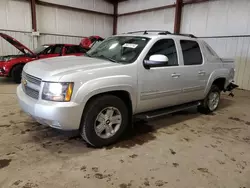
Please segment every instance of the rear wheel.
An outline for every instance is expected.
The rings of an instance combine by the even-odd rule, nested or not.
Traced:
[[[202,103],[198,108],[199,111],[203,113],[210,113],[214,111],[218,108],[220,100],[220,94],[221,92],[217,85],[212,85],[212,86],[209,92],[206,97],[202,102]]]
[[[89,102],[83,114],[82,121],[80,129],[80,133],[84,140],[94,147],[100,147],[112,144],[118,139],[125,130],[129,121],[129,115],[127,107],[123,101],[119,98],[115,96],[111,95],[106,95],[95,98]]]
[[[21,82],[22,73],[23,67],[23,65],[17,65],[12,69],[11,76],[14,82],[19,83]]]

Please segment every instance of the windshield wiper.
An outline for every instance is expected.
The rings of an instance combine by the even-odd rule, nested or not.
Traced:
[[[98,56],[93,56],[91,57],[99,58],[111,61],[112,62],[118,63],[117,62],[117,61],[111,58],[104,56],[105,55],[102,55]]]
[[[84,55],[88,57],[92,57],[90,54],[86,53]]]

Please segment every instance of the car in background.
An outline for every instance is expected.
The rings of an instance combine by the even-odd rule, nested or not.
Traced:
[[[88,50],[90,50],[95,44],[95,46],[100,43],[105,39],[99,36],[91,36],[83,39],[82,40],[80,44],[82,47]]]
[[[101,38],[101,37],[96,36],[92,36],[87,38],[85,38],[81,41],[80,45],[70,44],[46,44],[39,47],[32,51],[24,45],[15,39],[11,37],[6,34],[0,33],[0,36],[15,47],[20,51],[20,54],[16,55],[14,55],[0,56],[0,77],[9,77],[13,79],[16,83],[20,83],[21,81],[21,77],[23,66],[27,63],[32,61],[38,59],[50,58],[60,56],[66,56],[71,55],[78,56],[83,55],[91,48],[90,46]],[[85,40],[84,47],[82,44]]]

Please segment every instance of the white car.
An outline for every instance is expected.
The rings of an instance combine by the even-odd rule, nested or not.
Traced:
[[[201,111],[207,113],[216,110],[219,104],[221,91],[230,91],[238,86],[233,84],[234,72],[234,62],[228,60],[224,61],[203,41],[191,35],[177,35],[166,32],[152,33],[146,31],[142,33],[125,34],[110,37],[88,52],[86,56],[74,57],[62,57],[38,60],[28,64],[23,68],[22,84],[17,87],[17,94],[21,108],[40,123],[54,128],[66,130],[79,130],[84,140],[96,147],[101,147],[115,142],[121,135],[127,127],[132,125],[132,116],[149,119],[195,106]]]

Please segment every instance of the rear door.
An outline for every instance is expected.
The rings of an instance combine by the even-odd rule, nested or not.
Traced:
[[[181,95],[182,102],[189,102],[199,100],[203,98],[204,96],[205,88],[207,79],[209,74],[206,71],[204,62],[205,62],[204,58],[202,54],[200,46],[198,42],[193,40],[181,40],[179,41],[182,60],[182,67],[181,65],[182,73],[182,81],[183,85],[182,92],[182,97]]]

